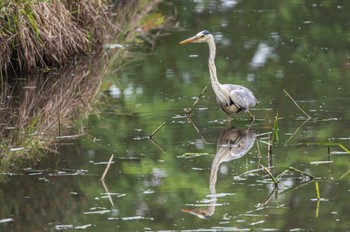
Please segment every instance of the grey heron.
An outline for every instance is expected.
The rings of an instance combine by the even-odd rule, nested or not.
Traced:
[[[238,113],[243,110],[249,114],[250,118],[250,123],[249,127],[254,123],[254,117],[249,110],[257,104],[257,100],[252,91],[245,87],[239,85],[231,84],[221,84],[218,79],[217,74],[215,63],[216,47],[213,35],[206,30],[204,30],[193,36],[180,42],[180,44],[197,43],[202,43],[206,42],[209,46],[209,56],[208,63],[211,82],[212,88],[216,96],[217,103],[226,114],[226,121],[227,125],[230,125],[232,113]]]

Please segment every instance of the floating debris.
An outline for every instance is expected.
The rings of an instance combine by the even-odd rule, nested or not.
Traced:
[[[314,164],[317,165],[322,164],[326,164],[333,163],[333,161],[312,161],[314,162],[310,162],[310,164]]]
[[[209,155],[209,153],[184,153],[183,155],[179,156],[176,157],[179,158],[192,158],[196,157],[205,156]]]
[[[106,214],[111,212],[111,210],[96,210],[98,211],[93,211],[85,212],[83,213],[87,215],[90,214]]]
[[[57,230],[63,230],[74,229],[74,226],[72,225],[56,225],[55,228]]]
[[[0,223],[6,223],[14,221],[14,219],[12,218],[3,218],[5,219],[0,219]]]
[[[141,216],[134,216],[130,217],[125,217],[121,219],[125,221],[128,220],[154,220],[154,218],[148,218]]]
[[[76,226],[75,229],[87,229],[89,227],[94,226],[91,224],[86,224],[88,225]]]
[[[143,191],[143,194],[151,194],[155,193],[155,191],[150,189],[146,189],[148,190]]]

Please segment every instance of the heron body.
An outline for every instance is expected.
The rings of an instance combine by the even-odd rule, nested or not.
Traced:
[[[254,121],[254,117],[249,110],[257,104],[257,100],[254,95],[250,90],[245,87],[239,85],[231,84],[221,84],[218,79],[217,74],[215,63],[216,49],[214,38],[208,31],[205,30],[200,32],[194,36],[180,42],[180,44],[195,43],[202,43],[206,42],[209,46],[209,55],[208,64],[211,82],[212,88],[216,96],[217,103],[220,107],[226,114],[226,119],[227,123],[230,123],[232,113],[238,113],[241,111],[247,112],[250,116],[250,126]]]

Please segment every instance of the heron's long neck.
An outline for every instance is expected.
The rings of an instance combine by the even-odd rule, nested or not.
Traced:
[[[215,63],[216,49],[215,43],[213,38],[208,41],[209,49],[209,57],[208,61],[210,76],[212,83],[219,83],[218,78],[217,80],[217,75]]]
[[[222,93],[222,91],[220,91],[221,87],[221,85],[219,81],[218,81],[216,68],[215,64],[216,48],[215,43],[213,38],[209,40],[208,39],[209,51],[209,56],[208,63],[210,76],[211,82],[212,87],[214,92],[215,92],[216,96],[220,98],[220,96]]]

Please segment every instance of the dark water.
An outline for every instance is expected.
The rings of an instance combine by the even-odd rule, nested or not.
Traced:
[[[99,96],[101,113],[82,120],[81,124],[87,134],[79,140],[60,145],[58,153],[36,166],[12,173],[3,173],[0,188],[0,231],[54,231],[61,230],[118,231],[196,230],[201,231],[283,230],[298,231],[350,230],[349,214],[350,210],[350,154],[345,151],[350,148],[350,91],[349,19],[350,1],[267,1],[170,1],[159,6],[160,12],[165,15],[175,14],[179,29],[158,38],[154,51],[139,62],[109,76]],[[179,45],[180,41],[204,29],[211,31],[217,43],[217,55],[216,64],[220,82],[244,85],[253,91],[260,102],[252,111],[256,118],[251,130],[247,130],[249,116],[243,112],[232,118],[232,129],[225,129],[225,115],[217,106],[210,85],[207,64],[208,49],[206,44]],[[186,117],[185,109],[192,105],[206,85],[208,88],[195,107],[191,118]],[[99,180],[112,153],[114,158],[105,182]],[[156,133],[153,141],[147,137],[164,122],[164,126]],[[275,177],[278,184],[277,188],[268,173]]]

